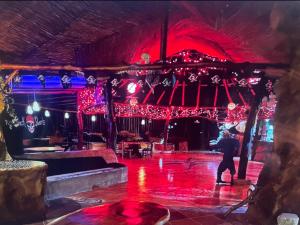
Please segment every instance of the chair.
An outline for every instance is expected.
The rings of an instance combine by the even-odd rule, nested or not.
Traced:
[[[151,148],[144,148],[142,151],[142,156],[145,157],[149,156],[152,157],[152,152]]]

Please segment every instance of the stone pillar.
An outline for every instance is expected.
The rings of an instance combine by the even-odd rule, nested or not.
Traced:
[[[11,158],[7,150],[4,137],[3,134],[2,128],[0,125],[0,161],[11,160]]]
[[[36,161],[24,161],[21,160],[17,161],[0,161],[0,224],[24,224],[45,219],[46,208],[44,202],[44,193],[46,185],[46,174],[47,166],[45,163]]]
[[[254,204],[249,205],[248,213],[249,221],[264,225],[276,224],[276,218],[281,213],[294,213],[300,215],[300,205],[299,201],[300,197],[300,128],[300,36],[299,30],[300,18],[298,11],[300,7],[298,3],[287,6],[288,3],[280,3],[280,7],[274,7],[271,17],[271,26],[285,33],[287,37],[286,41],[290,46],[290,62],[291,67],[288,73],[283,75],[275,86],[275,92],[278,101],[275,116],[274,143],[274,151],[269,161],[265,165],[260,175],[257,183],[259,190],[254,199]]]

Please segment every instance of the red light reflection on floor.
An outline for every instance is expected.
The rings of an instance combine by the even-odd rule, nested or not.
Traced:
[[[120,159],[120,162],[125,164],[128,168],[128,183],[117,185],[107,188],[98,189],[89,194],[89,197],[98,197],[106,201],[111,202],[123,200],[148,201],[158,203],[165,206],[196,207],[203,207],[226,206],[236,204],[247,196],[248,185],[221,186],[215,185],[216,177],[216,173],[219,163],[222,159],[222,155],[197,153],[179,153],[177,154],[165,154],[155,155],[149,159]],[[259,173],[263,167],[263,163],[253,162],[248,163],[247,178],[256,184]],[[223,172],[223,179],[229,181],[230,177],[229,171]],[[235,161],[237,170],[238,167],[238,161]]]

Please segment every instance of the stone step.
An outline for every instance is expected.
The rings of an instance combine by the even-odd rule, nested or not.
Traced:
[[[49,176],[47,178],[47,183],[46,194],[45,196],[46,200],[50,200],[65,197],[74,194],[82,192],[90,191],[94,187],[106,187],[117,184],[127,182],[128,178],[128,172],[127,167],[119,167],[117,168],[105,168],[93,170],[78,172],[59,175]]]

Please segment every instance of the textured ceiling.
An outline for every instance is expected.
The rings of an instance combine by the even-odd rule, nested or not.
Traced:
[[[11,2],[0,2],[0,61],[7,63],[94,65],[132,63],[138,61],[141,53],[146,52],[150,54],[153,60],[157,59],[159,55],[160,33],[162,16],[166,2],[150,1],[129,2],[71,1],[21,1]],[[192,48],[202,52],[235,61],[268,62],[285,62],[285,46],[281,44],[283,37],[277,33],[273,32],[269,24],[269,18],[274,2],[184,2],[170,1],[168,48],[168,56],[183,49]],[[300,4],[296,1],[290,4]]]

